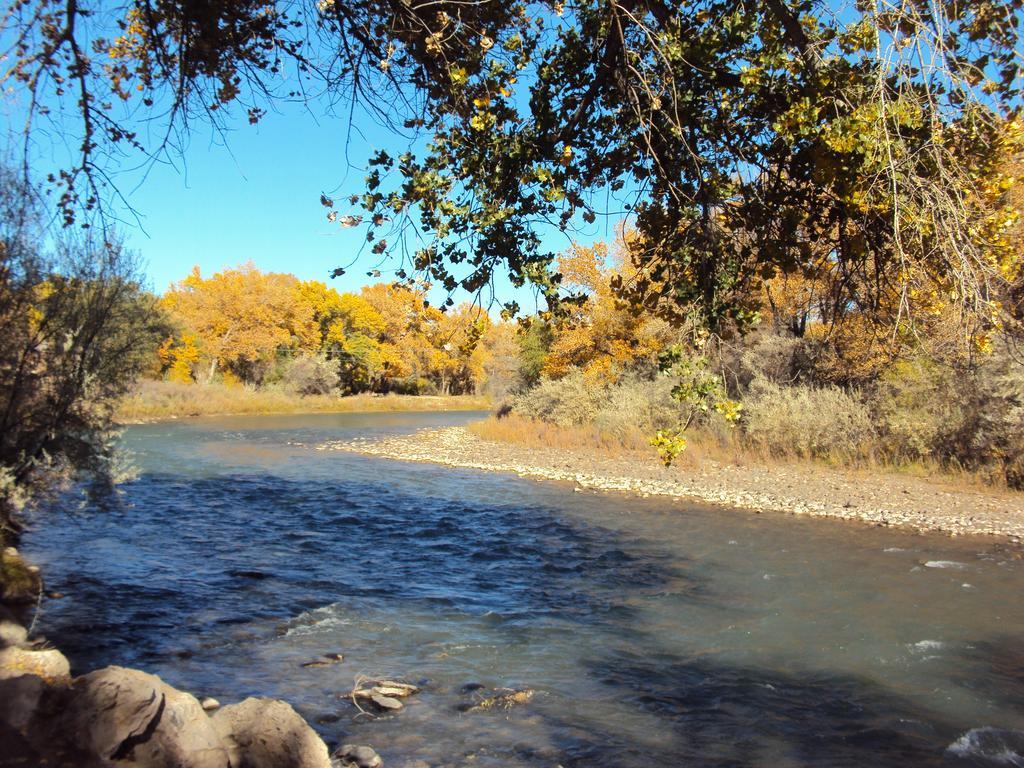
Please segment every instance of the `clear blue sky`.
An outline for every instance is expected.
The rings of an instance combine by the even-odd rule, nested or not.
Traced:
[[[396,137],[364,116],[350,133],[347,119],[315,116],[297,105],[287,105],[281,113],[270,113],[255,127],[240,119],[227,137],[214,134],[208,126],[198,124],[177,167],[157,166],[138,184],[139,174],[124,173],[118,182],[138,214],[142,227],[129,226],[124,232],[130,247],[142,254],[151,288],[162,293],[170,283],[183,279],[195,264],[206,274],[251,260],[260,270],[292,273],[302,279],[320,279],[340,290],[356,290],[362,285],[380,280],[365,275],[379,260],[368,253],[342,277],[331,282],[329,274],[333,268],[350,264],[366,241],[364,228],[342,229],[326,221],[326,209],[318,202],[321,191],[338,199],[363,190],[363,163],[377,148],[402,151],[406,145],[396,143]],[[515,291],[503,275],[495,282],[499,300],[515,298],[527,313],[537,308],[531,291]],[[561,251],[570,243],[565,235],[553,231],[544,234],[549,247]],[[614,226],[600,221],[591,227],[595,239],[610,237]],[[470,298],[462,293],[456,301]]]
[[[328,223],[318,197],[322,191],[337,197],[362,191],[363,171],[351,167],[344,156],[348,122],[339,118],[317,118],[296,105],[288,105],[283,113],[269,113],[257,127],[236,119],[237,127],[225,136],[216,135],[208,126],[199,124],[176,167],[158,166],[134,189],[123,184],[129,173],[118,182],[139,215],[142,229],[130,227],[125,231],[130,245],[142,255],[153,288],[162,293],[171,282],[184,278],[195,264],[206,274],[252,260],[260,269],[293,273],[303,279],[329,280],[330,269],[351,262],[362,244],[364,232],[359,229],[344,230]],[[348,149],[352,164],[360,164],[375,148],[393,145],[394,139],[368,123],[361,135],[353,131]],[[365,270],[355,269],[332,283],[340,289],[354,289],[368,281]]]

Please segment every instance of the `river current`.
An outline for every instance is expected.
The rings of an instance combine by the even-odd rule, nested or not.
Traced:
[[[989,539],[954,539],[614,494],[576,493],[571,485],[315,449],[327,441],[467,422],[480,414],[346,414],[215,418],[130,427],[122,438],[138,472],[114,500],[64,502],[37,513],[23,546],[65,598],[46,601],[35,628],[68,654],[76,674],[110,664],[140,667],[183,689],[227,703],[252,695],[285,698],[329,741],[372,744],[388,766],[723,766],[1024,766],[1024,565],[1019,551]],[[401,713],[376,719],[360,714],[346,697],[359,676],[405,679],[423,686]],[[530,701],[509,708],[469,709],[486,695],[503,688],[534,691]],[[345,661],[327,666],[301,666],[328,653],[343,653]]]

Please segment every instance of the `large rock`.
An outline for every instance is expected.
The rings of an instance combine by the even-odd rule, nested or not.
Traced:
[[[327,747],[317,734],[290,705],[282,701],[264,698],[248,698],[240,703],[223,707],[213,715],[212,722],[228,750],[232,768],[331,768]]]
[[[163,683],[157,676],[119,667],[108,667],[75,679],[67,696],[66,705],[58,723],[66,739],[89,754],[130,765],[148,768],[228,768],[228,754],[211,722],[196,699]]]
[[[26,675],[34,675],[52,682],[66,680],[70,675],[70,667],[67,659],[58,651],[54,649],[40,650],[31,650],[15,647],[7,647],[0,651],[0,680],[14,678]]]
[[[0,649],[24,644],[27,640],[27,630],[18,622],[0,617]]]
[[[24,730],[35,715],[42,699],[47,689],[47,684],[44,679],[35,675],[28,674],[17,677],[0,679],[0,722],[5,723],[20,732]]]

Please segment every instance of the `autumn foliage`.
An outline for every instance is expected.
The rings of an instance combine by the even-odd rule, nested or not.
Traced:
[[[160,376],[176,382],[207,382],[216,380],[251,385],[282,383],[305,395],[336,388],[345,393],[386,392],[456,394],[476,393],[485,386],[488,349],[501,334],[484,310],[468,305],[442,312],[428,304],[424,290],[386,284],[366,286],[358,293],[341,293],[319,281],[302,281],[291,275],[261,272],[252,263],[204,277],[197,268],[162,297],[161,304],[179,330],[165,340],[158,352]],[[309,384],[311,378],[328,384]]]

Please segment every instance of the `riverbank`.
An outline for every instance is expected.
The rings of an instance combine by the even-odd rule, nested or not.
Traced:
[[[433,396],[429,395],[365,394],[345,396],[327,395],[299,395],[276,389],[252,389],[240,386],[185,384],[157,381],[142,381],[135,390],[121,400],[116,411],[116,419],[121,425],[196,416],[298,413],[316,413],[487,410],[491,405],[488,397],[471,395]]]
[[[127,768],[224,768],[231,765],[252,768],[380,768],[380,757],[369,747],[344,743],[331,754],[326,743],[288,702],[255,696],[226,706],[208,695],[202,699],[166,684],[160,677],[135,669],[109,665],[74,677],[68,659],[43,638],[31,634],[35,622],[27,620],[39,609],[33,601],[5,595],[0,600],[0,766],[48,765],[57,767],[98,768],[115,765]],[[0,562],[27,567],[15,548],[0,551]]]
[[[872,471],[844,471],[811,464],[739,465],[706,459],[693,466],[663,467],[649,451],[606,456],[564,448],[549,448],[485,440],[462,426],[422,430],[409,435],[376,439],[363,438],[325,443],[319,449],[352,452],[405,461],[424,462],[489,471],[510,472],[526,477],[575,483],[578,490],[664,496],[753,511],[824,517],[920,531],[936,531],[954,535],[982,535],[1006,537],[1018,543],[1024,536],[1024,494],[957,486],[939,480]]]

